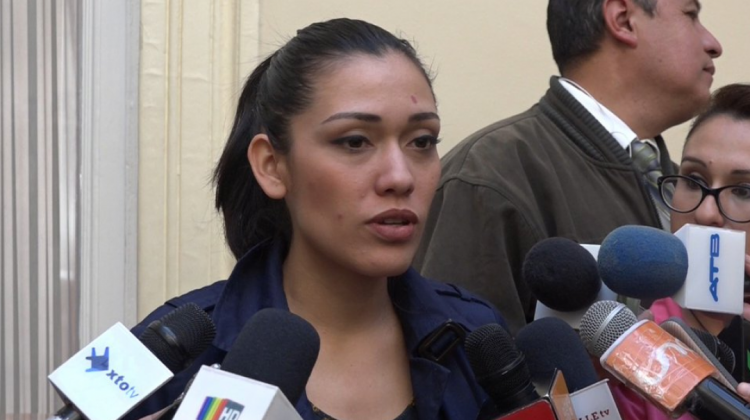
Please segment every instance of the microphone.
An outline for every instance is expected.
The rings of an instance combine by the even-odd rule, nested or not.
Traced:
[[[577,419],[570,403],[567,388],[560,372],[552,379],[549,393],[541,398],[532,381],[524,356],[516,347],[507,331],[499,324],[488,324],[475,330],[468,335],[465,341],[465,348],[467,357],[478,382],[490,397],[501,415],[499,419],[512,420],[534,419],[541,420]]]
[[[211,317],[196,304],[191,302],[181,306],[157,320],[151,322],[139,336],[139,340],[151,350],[170,371],[177,373],[189,367],[192,362],[210,346],[216,334],[216,329]]]
[[[318,356],[320,345],[319,336],[313,327],[302,318],[285,310],[267,308],[257,312],[244,326],[222,363],[221,370],[203,365],[184,396],[175,414],[174,419],[208,419],[211,412],[219,418],[233,418],[243,412],[243,418],[300,418],[293,406],[301,397]]]
[[[593,301],[615,299],[617,295],[604,285],[599,277],[596,261],[599,245],[580,245],[566,238],[556,237],[540,241],[527,253],[522,268],[522,276],[538,300],[535,311],[535,319],[554,317],[562,319],[575,329],[579,327],[580,319]]]
[[[743,399],[709,375],[716,375],[716,369],[699,355],[651,321],[646,320],[637,322],[635,315],[620,302],[602,301],[594,304],[584,316],[581,326],[581,337],[585,345],[593,355],[600,357],[601,365],[617,378],[670,415],[680,415],[686,411],[703,420],[729,420],[750,419],[750,409]]]
[[[594,301],[601,288],[601,282],[597,269],[596,261],[591,254],[575,242],[569,239],[560,237],[552,237],[538,242],[530,249],[525,258],[522,267],[522,276],[537,299],[550,308],[558,311],[571,312],[586,308]]]
[[[650,301],[672,296],[683,286],[688,270],[688,255],[684,245],[677,237],[660,229],[644,226],[627,225],[619,227],[606,236],[599,251],[598,260],[598,269],[602,280],[613,292],[626,297]]]
[[[186,366],[209,346],[215,333],[215,328],[209,315],[194,304],[190,303],[179,307],[162,318],[150,324],[147,330],[137,338],[120,323],[115,324],[51,373],[48,378],[66,403],[51,419],[79,420],[83,417],[107,420],[115,420],[126,414],[172,377],[172,372],[177,372]]]
[[[709,353],[715,357],[723,368],[730,372],[734,372],[737,365],[737,360],[734,352],[729,345],[720,339],[720,338],[702,330],[691,328],[698,338],[709,351]]]
[[[525,354],[532,379],[549,378],[557,368],[563,373],[570,392],[570,399],[578,419],[603,418],[610,420],[620,420],[620,415],[606,379],[600,381],[597,373],[586,350],[577,333],[565,322],[556,318],[545,318],[534,321],[522,328],[518,333],[515,340],[517,347]]]
[[[691,328],[680,318],[673,317],[663,321],[660,325],[661,328],[684,344],[689,348],[697,353],[717,369],[716,379],[725,386],[731,389],[737,389],[738,383],[732,376],[730,372],[734,369],[735,358],[733,352],[723,343],[716,337],[707,332]],[[731,363],[731,367],[727,368],[716,355],[717,353],[721,354],[723,360],[727,363]]]
[[[592,385],[598,381],[598,376],[587,352],[577,333],[565,322],[556,318],[544,318],[535,321],[525,326],[517,333],[515,341],[516,346],[526,357],[529,372],[533,380],[545,379],[551,377],[555,370],[560,370],[564,375],[569,391],[574,392]]]
[[[683,286],[674,294],[673,299],[683,308],[737,315],[741,315],[743,310],[745,275],[744,265],[745,257],[745,232],[698,225],[686,224],[673,235],[684,244],[690,263]]]
[[[734,317],[727,327],[716,336],[731,349],[731,351],[737,356],[735,369],[732,372],[734,379],[740,382],[750,382],[750,357],[747,357],[750,353],[750,323],[741,316]]]

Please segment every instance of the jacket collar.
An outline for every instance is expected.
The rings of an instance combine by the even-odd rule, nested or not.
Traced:
[[[445,302],[441,301],[433,285],[410,268],[404,275],[388,279],[389,293],[401,323],[410,357],[410,367],[413,387],[417,401],[418,412],[421,419],[436,419],[445,400],[443,396],[452,370],[443,364],[424,357],[419,353],[420,343],[434,331],[441,327],[448,319],[444,311]],[[213,313],[217,330],[214,345],[224,351],[228,351],[246,322],[260,309],[271,307],[289,310],[283,288],[282,265],[286,250],[281,241],[268,240],[257,245],[239,260],[229,278]],[[472,398],[466,386],[458,386],[449,388],[450,393],[466,393],[465,398]],[[304,411],[310,407],[304,394],[297,405],[297,409]],[[458,313],[453,321],[466,326],[466,321]],[[456,369],[454,357],[449,357],[449,364]],[[458,402],[462,402],[461,398],[454,398]]]
[[[240,259],[233,270],[217,303],[213,316],[218,330],[214,342],[218,348],[227,351],[231,347],[243,325],[260,309],[271,307],[288,310],[288,305],[283,288],[282,263],[286,253],[282,242],[269,240],[261,243],[253,248]],[[388,290],[404,331],[407,346],[412,355],[416,353],[419,343],[448,320],[444,312],[440,310],[445,303],[439,300],[439,296],[430,282],[418,274],[414,269],[410,269],[402,275],[388,279]],[[460,324],[466,324],[459,313],[454,321]]]

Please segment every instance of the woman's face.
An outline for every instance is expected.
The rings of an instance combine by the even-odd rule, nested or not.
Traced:
[[[716,188],[728,185],[741,185],[750,186],[750,120],[736,120],[725,115],[718,115],[707,120],[694,132],[685,146],[679,174],[690,177],[711,188]],[[746,253],[750,248],[750,223],[737,223],[727,219],[720,213],[715,199],[707,195],[698,208],[690,213],[671,213],[671,227],[673,232],[687,223],[746,231]],[[675,195],[675,201],[679,198]]]
[[[292,219],[293,233],[290,255],[333,268],[369,277],[381,277],[401,274],[409,267],[420,240],[440,174],[440,165],[436,145],[440,124],[433,94],[422,72],[401,53],[389,53],[384,56],[356,55],[337,62],[314,80],[312,101],[307,110],[290,120],[291,150],[281,158],[282,178],[286,188],[285,199]]]

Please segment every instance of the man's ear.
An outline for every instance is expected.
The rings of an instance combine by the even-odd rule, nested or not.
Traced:
[[[633,47],[637,46],[637,33],[633,24],[634,13],[639,6],[634,4],[632,0],[604,0],[602,7],[605,27],[605,31],[614,39],[628,46]]]
[[[285,197],[287,190],[286,179],[287,181],[286,157],[275,150],[266,134],[261,133],[256,135],[251,141],[247,151],[247,157],[255,177],[259,185],[268,196],[273,199],[281,199]]]

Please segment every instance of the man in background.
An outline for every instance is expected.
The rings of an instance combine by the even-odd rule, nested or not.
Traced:
[[[460,143],[443,157],[443,173],[427,224],[422,245],[414,263],[424,276],[460,284],[489,299],[505,316],[513,333],[532,320],[536,302],[521,276],[522,263],[528,250],[540,240],[561,235],[581,243],[599,244],[610,231],[628,223],[668,228],[668,213],[657,196],[655,178],[675,171],[660,133],[693,117],[709,101],[714,69],[713,60],[721,55],[721,45],[699,20],[701,4],[696,0],[549,0],[546,25],[560,77],[552,77],[548,92],[528,111],[485,127]]]

